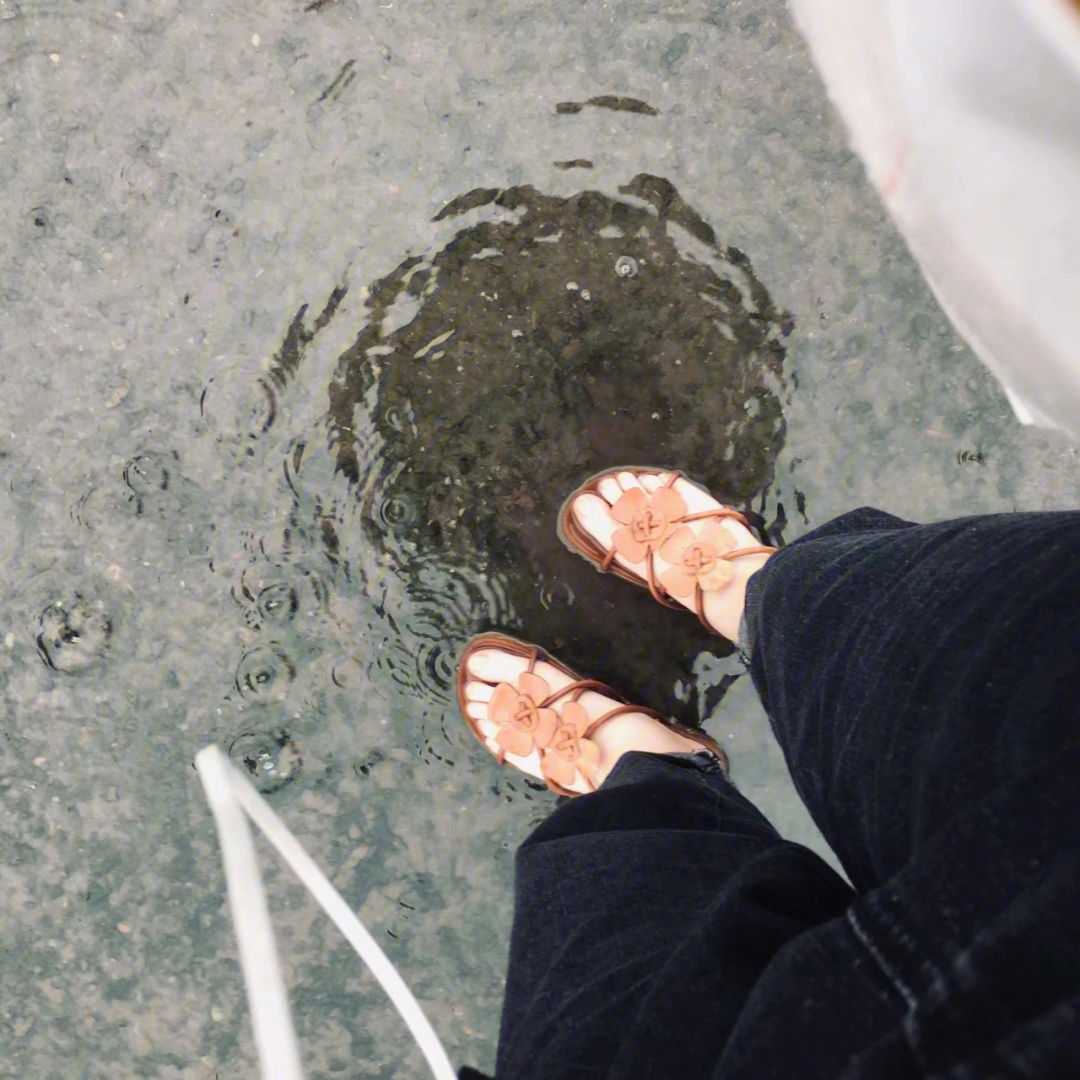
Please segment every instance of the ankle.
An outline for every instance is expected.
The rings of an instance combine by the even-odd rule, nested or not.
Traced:
[[[593,780],[599,786],[609,774],[623,754],[633,751],[649,753],[689,753],[701,748],[699,744],[679,734],[656,719],[644,714],[628,713],[616,717],[599,727],[590,737],[600,750],[600,766]]]
[[[735,644],[739,644],[739,632],[745,607],[746,588],[749,580],[773,555],[761,553],[734,560],[735,577],[718,592],[705,594],[703,600],[706,619],[716,631]]]

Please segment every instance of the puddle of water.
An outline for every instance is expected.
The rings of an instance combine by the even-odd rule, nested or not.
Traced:
[[[405,635],[445,641],[450,650],[428,674],[443,687],[453,673],[452,656],[469,632],[497,628],[562,652],[583,670],[693,724],[702,718],[701,703],[673,692],[677,681],[690,688],[694,658],[702,648],[731,651],[678,613],[658,610],[651,598],[597,572],[560,544],[554,530],[560,506],[570,492],[600,469],[634,463],[678,466],[757,520],[785,432],[781,404],[784,337],[794,320],[776,308],[745,255],[718,242],[712,230],[666,180],[642,174],[621,189],[622,198],[593,191],[558,199],[529,188],[472,191],[451,202],[436,218],[454,230],[429,258],[410,257],[367,290],[367,324],[340,358],[330,389],[330,438],[338,467],[352,484],[365,539],[384,553],[405,584],[398,602],[421,610],[397,618]],[[488,586],[488,602],[447,603],[451,581],[460,595]],[[446,585],[420,584],[438,574]]]

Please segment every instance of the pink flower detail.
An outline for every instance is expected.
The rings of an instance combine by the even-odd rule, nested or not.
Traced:
[[[666,539],[659,551],[661,558],[674,565],[659,576],[660,583],[669,594],[679,599],[693,596],[696,586],[707,592],[718,591],[734,577],[734,568],[730,561],[720,557],[735,550],[737,546],[731,534],[716,521],[712,520],[706,523],[700,535],[695,535],[688,526],[681,526]]]
[[[616,552],[630,563],[639,563],[645,560],[650,551],[656,552],[676,528],[678,520],[686,514],[687,506],[682,497],[671,488],[661,487],[651,494],[640,488],[633,488],[624,492],[611,508],[612,517],[623,526],[613,534],[612,544]]]
[[[558,727],[543,756],[541,764],[543,776],[569,790],[575,782],[578,771],[590,781],[598,769],[600,756],[598,745],[583,737],[590,724],[590,719],[585,709],[579,703],[571,701],[564,705]]]
[[[524,672],[517,677],[516,686],[505,682],[497,685],[488,706],[488,716],[499,728],[494,739],[504,751],[522,757],[527,757],[536,749],[542,751],[551,741],[559,724],[559,719],[554,709],[539,705],[550,696],[551,690],[546,680],[531,672]]]

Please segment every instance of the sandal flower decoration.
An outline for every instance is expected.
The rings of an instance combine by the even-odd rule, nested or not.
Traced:
[[[696,587],[706,592],[718,591],[731,580],[735,571],[730,561],[720,557],[738,547],[735,540],[716,520],[706,522],[700,535],[696,536],[688,526],[680,526],[666,538],[659,550],[660,558],[674,565],[660,575],[659,580],[664,589],[673,596],[683,598],[693,595]]]
[[[535,750],[539,752],[542,773],[548,779],[569,789],[575,781],[578,769],[590,781],[599,766],[599,747],[583,737],[591,722],[586,711],[577,701],[567,701],[562,706],[562,715],[544,704],[552,696],[548,682],[535,673],[526,671],[518,676],[516,686],[505,682],[497,685],[488,706],[488,717],[500,727],[494,739],[505,752],[527,758]]]
[[[687,513],[687,506],[682,496],[669,487],[660,487],[650,495],[641,488],[633,488],[624,492],[612,506],[611,515],[624,527],[615,531],[611,540],[613,550],[631,563],[643,562],[650,552],[659,552],[666,539],[676,531],[678,521]]]

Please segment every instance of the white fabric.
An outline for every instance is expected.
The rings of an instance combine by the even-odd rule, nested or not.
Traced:
[[[195,763],[219,832],[231,911],[237,938],[263,1080],[303,1080],[299,1052],[252,839],[245,815],[254,821],[374,974],[406,1022],[437,1080],[456,1080],[456,1074],[433,1028],[396,970],[332,884],[249,781],[216,746],[206,746],[197,753]]]
[[[790,0],[792,10],[856,149],[946,313],[1003,386],[1020,422],[1054,428],[1080,440],[1080,6],[1072,0]]]

